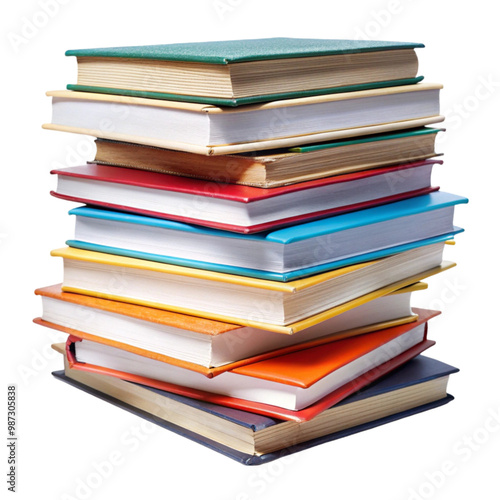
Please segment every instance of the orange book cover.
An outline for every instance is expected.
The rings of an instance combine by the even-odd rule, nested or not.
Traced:
[[[63,291],[61,283],[41,288],[35,290],[36,295],[47,297],[74,303],[83,306],[94,308],[135,318],[155,323],[162,324],[203,334],[214,336],[233,330],[241,328],[241,325],[232,324],[224,322],[169,311],[162,309],[158,309],[136,304],[95,297],[86,295]]]
[[[416,322],[345,339],[331,342],[253,363],[233,369],[234,373],[304,388],[309,387],[327,375],[400,336],[437,315],[439,311],[420,310],[419,318]]]
[[[243,365],[308,348],[375,331],[415,322],[422,312],[426,317],[426,311],[414,308],[412,316],[408,316],[380,323],[369,324],[365,326],[337,332],[318,338],[266,352],[219,366],[207,367],[189,361],[183,360],[137,347],[132,345],[54,323],[38,317],[33,320],[36,324],[61,331],[75,337],[92,341],[125,350],[146,357],[201,373],[210,378]],[[200,318],[148,307],[62,291],[61,285],[53,285],[35,290],[35,294],[41,296],[69,302],[83,306],[94,308],[156,323],[163,324],[212,336],[239,329],[244,327],[236,325]],[[411,287],[403,288],[401,292],[417,290],[427,285],[419,283]]]

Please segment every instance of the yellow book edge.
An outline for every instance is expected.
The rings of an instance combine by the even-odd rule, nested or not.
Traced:
[[[119,301],[143,305],[149,307],[158,308],[195,316],[199,316],[229,323],[234,323],[238,324],[285,334],[293,334],[359,306],[377,298],[387,295],[401,288],[415,283],[429,277],[442,272],[455,266],[455,262],[443,261],[440,265],[418,274],[396,282],[352,300],[288,325],[278,325],[239,318],[208,312],[196,310],[184,307],[170,306],[160,303],[125,297],[113,294],[109,294],[91,291],[75,287],[62,286],[63,291],[71,292]]]
[[[419,291],[426,290],[428,289],[428,285],[426,282],[420,281],[403,287],[391,292],[391,295]]]

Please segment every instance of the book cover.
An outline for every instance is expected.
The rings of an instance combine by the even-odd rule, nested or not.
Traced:
[[[417,129],[411,129],[406,131],[381,134],[377,134],[360,138],[315,144],[300,146],[289,148],[289,151],[293,153],[307,153],[327,149],[366,143],[367,142],[375,142],[395,139],[409,137],[415,137],[423,135],[435,134],[446,129],[438,129],[430,127],[424,127]]]
[[[69,240],[65,243],[71,247],[153,261],[245,276],[280,281],[290,281],[334,269],[387,256],[421,246],[451,239],[463,230],[452,225],[452,214],[449,214],[449,226],[431,229],[430,225],[417,225],[410,233],[406,227],[393,228],[389,237],[373,243],[365,242],[354,249],[344,246],[346,254],[339,250],[320,256],[300,254],[297,264],[291,266],[285,257],[290,247],[278,251],[275,247],[298,246],[300,242],[309,241],[311,245],[325,246],[325,237],[328,245],[338,244],[345,231],[391,222],[465,203],[468,199],[442,192],[437,192],[402,201],[305,223],[282,229],[277,229],[254,234],[239,234],[163,219],[88,207],[73,208],[69,213],[76,216],[75,238]],[[252,252],[252,261],[240,255],[240,245],[247,245],[248,252]],[[273,252],[275,262],[267,262],[268,251]],[[202,250],[190,254],[190,246]]]
[[[268,189],[235,184],[227,184],[143,170],[95,164],[52,170],[51,174],[58,176],[58,188],[50,194],[62,199],[120,211],[125,211],[157,218],[162,218],[246,234],[268,231],[278,227],[288,226],[347,212],[373,207],[435,192],[440,188],[430,186],[430,175],[433,164],[442,164],[440,160],[425,161],[334,176]],[[120,191],[121,186],[130,186],[130,192]],[[273,205],[272,201],[279,198],[283,200],[279,205]],[[171,194],[171,197],[159,198],[162,194]],[[308,202],[303,200],[304,196],[310,197]],[[419,180],[414,186],[409,182]]]
[[[305,278],[333,270],[386,257],[398,253],[441,242],[451,242],[456,234],[463,232],[462,228],[455,227],[453,232],[438,236],[370,252],[343,259],[336,260],[325,264],[317,265],[283,273],[246,268],[211,262],[194,260],[151,253],[123,248],[113,247],[77,240],[66,240],[68,247],[72,248],[121,256],[186,267],[265,280],[281,282],[288,282]]]
[[[444,398],[370,422],[287,447],[275,452],[262,455],[255,455],[241,452],[212,440],[198,433],[186,429],[86,385],[69,377],[61,370],[52,373],[56,378],[112,404],[117,406],[212,449],[246,465],[257,465],[324,443],[423,411],[445,404],[453,399],[449,394]],[[420,354],[386,376],[340,402],[337,406],[347,405],[382,394],[450,375],[457,372],[457,368]],[[279,425],[284,421],[257,414],[213,404],[145,386],[140,386],[158,397],[172,400],[214,416],[230,423],[236,424],[255,433]]]
[[[418,43],[408,43],[358,40],[333,40],[285,38],[269,38],[265,39],[238,40],[125,47],[68,50],[65,55],[77,57],[79,63],[87,58],[97,59],[140,60],[146,62],[162,62],[193,63],[223,66],[259,61],[329,56],[341,56],[384,51],[403,50],[407,51],[424,46]],[[405,78],[386,80],[371,77],[376,81],[364,81],[349,85],[340,85],[334,81],[329,85],[315,81],[300,90],[284,92],[268,91],[264,94],[252,92],[246,96],[229,98],[201,95],[192,95],[187,88],[174,92],[156,92],[154,87],[149,90],[140,90],[120,87],[113,88],[91,85],[68,85],[67,89],[74,90],[126,95],[162,99],[179,100],[229,106],[236,106],[273,100],[359,90],[382,87],[411,84],[421,81],[423,77]],[[349,60],[343,62],[349,67]]]
[[[52,97],[53,123],[44,124],[42,128],[89,135],[99,138],[135,143],[208,155],[217,154],[228,154],[288,147],[351,137],[419,127],[443,121],[444,117],[439,114],[439,92],[443,85],[418,83],[417,84],[282,100],[230,108],[205,104],[73,91],[48,91],[47,96]],[[115,122],[114,130],[103,130],[99,125],[103,116],[109,117],[110,110],[117,110],[125,107],[129,115],[127,123]],[[278,131],[269,127],[269,119],[282,109],[287,109],[288,119]],[[347,101],[363,110],[363,117],[346,108]],[[392,109],[390,116],[381,116],[379,111],[385,107]],[[406,95],[405,106],[397,106],[402,94]],[[316,113],[320,113],[324,119],[320,121],[313,118]],[[192,132],[196,124],[199,130],[195,137]],[[157,125],[153,126],[152,115]],[[264,126],[268,127],[263,137]]]
[[[437,316],[439,311],[420,309],[417,321],[407,324],[341,340],[325,343],[319,346],[302,349],[295,352],[240,366],[230,371],[238,374],[304,388],[310,387],[328,374],[338,370],[349,363],[369,352],[381,346]]]
[[[65,260],[75,260],[82,263],[91,263],[135,269],[208,280],[218,282],[258,288],[288,294],[292,294],[328,280],[337,276],[341,276],[380,261],[373,261],[362,263],[285,283],[246,277],[154,262],[71,248],[62,248],[51,252],[52,256],[61,257]],[[440,265],[419,273],[397,281],[334,307],[286,325],[280,325],[268,323],[250,318],[236,318],[206,311],[201,312],[187,307],[168,305],[139,298],[123,296],[111,290],[102,291],[85,289],[64,284],[61,288],[65,291],[94,296],[119,301],[123,301],[178,312],[185,314],[205,317],[225,322],[251,326],[267,330],[290,334],[301,330],[365,303],[376,298],[384,296],[406,286],[411,285],[455,266],[452,262],[444,261]]]
[[[256,39],[200,42],[138,46],[80,49],[71,49],[66,51],[66,56],[89,57],[113,57],[198,62],[216,64],[227,64],[248,61],[317,56],[387,50],[423,48],[425,44],[409,42],[327,39],[312,39],[277,37]]]
[[[44,301],[43,316],[32,320],[37,324],[57,330],[76,337],[108,345],[146,357],[199,372],[208,377],[212,377],[241,365],[251,363],[293,351],[400,325],[415,321],[422,312],[417,308],[406,311],[410,307],[405,307],[403,312],[399,309],[391,315],[379,315],[369,314],[364,306],[360,306],[359,313],[365,316],[364,320],[346,318],[340,327],[338,321],[325,322],[322,329],[304,330],[300,336],[282,335],[274,332],[251,329],[237,325],[226,324],[202,318],[174,313],[168,311],[72,293],[63,292],[60,285],[54,285],[35,290],[35,295],[74,305],[72,309],[63,308],[63,313],[55,311]],[[136,330],[141,326],[141,322],[147,322],[155,332],[159,330],[165,334],[164,339],[167,346],[175,342],[176,335],[180,335],[179,340],[184,340],[184,334],[198,333],[196,342],[210,343],[211,356],[218,354],[221,344],[212,340],[216,337],[222,337],[222,353],[228,348],[231,355],[227,362],[207,364],[191,361],[192,352],[181,354],[183,349],[190,350],[185,346],[177,346],[173,354],[169,355],[152,348],[145,337],[143,342],[134,341],[126,331],[131,327]],[[391,293],[397,303],[400,294],[408,295],[415,291],[427,288],[424,282]],[[248,348],[242,352],[241,347],[241,339],[248,339]],[[117,320],[108,325],[110,317]],[[75,312],[81,313],[76,317],[72,317]],[[238,357],[239,352],[248,353]],[[143,337],[148,333],[141,330]],[[384,298],[384,305],[390,303]],[[102,318],[103,323],[96,318]],[[83,314],[85,319],[80,321]]]
[[[128,303],[115,301],[84,295],[64,292],[59,284],[36,289],[34,293],[39,296],[53,298],[58,300],[70,302],[79,306],[99,309],[107,312],[120,314],[128,317],[151,322],[157,324],[162,324],[203,334],[209,336],[215,336],[223,334],[227,332],[240,329],[240,325],[222,322],[199,317],[186,315],[164,310],[149,308],[139,305]]]
[[[187,94],[177,94],[162,92],[147,91],[123,89],[95,86],[74,84],[69,84],[65,87],[71,91],[120,95],[134,97],[138,97],[205,104],[209,104],[224,107],[234,107],[261,103],[278,100],[311,97],[323,95],[358,91],[407,85],[412,85],[421,82],[424,77],[420,76],[413,78],[383,81],[372,83],[357,84],[346,86],[324,88],[291,92],[285,92],[250,96],[246,97],[234,98],[209,97],[205,96],[201,97]]]
[[[309,190],[314,194],[314,189],[324,186],[355,182],[362,179],[375,178],[390,173],[399,174],[401,183],[409,169],[443,164],[442,160],[433,159],[415,162],[323,178],[269,189],[235,184],[226,184],[154,172],[89,163],[84,165],[51,170],[51,174],[84,179],[92,179],[100,181],[159,190],[169,192],[175,192],[187,194],[194,196],[209,197],[232,201],[243,204],[247,204],[282,196],[286,194]]]
[[[424,340],[406,350],[392,358],[367,371],[361,375],[302,409],[294,410],[256,401],[252,401],[201,390],[110,368],[89,363],[83,363],[76,360],[74,352],[74,344],[82,340],[76,337],[69,337],[66,346],[66,354],[69,364],[72,369],[109,376],[159,389],[208,402],[222,405],[284,420],[303,422],[310,420],[325,410],[378,379],[417,356],[434,345],[434,341],[427,339],[427,329],[426,327]],[[286,382],[291,382],[285,376],[294,370],[289,370],[278,376]],[[402,333],[408,325],[390,329]],[[312,370],[317,374],[320,370],[323,374],[329,369],[323,366],[318,370]],[[323,345],[307,350],[323,351]],[[280,357],[285,358],[294,357],[298,353],[292,353]],[[262,361],[261,363],[272,362],[274,358]],[[239,367],[234,370],[241,370],[246,367]],[[296,377],[292,374],[292,379],[296,382]],[[248,370],[253,369],[250,364]],[[258,366],[258,373],[262,374]]]

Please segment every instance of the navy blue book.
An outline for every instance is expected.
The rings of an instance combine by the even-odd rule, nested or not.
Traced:
[[[66,371],[52,372],[56,378],[145,419],[197,442],[246,465],[259,465],[305,449],[359,432],[446,404],[454,398],[446,393],[449,375],[458,371],[458,369],[434,359],[421,355],[305,423],[286,422],[256,414],[208,403],[125,381],[112,377],[70,369],[66,362]]]

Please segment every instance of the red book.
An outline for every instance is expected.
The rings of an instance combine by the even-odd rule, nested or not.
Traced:
[[[52,171],[58,178],[58,188],[50,194],[60,198],[106,208],[194,224],[241,233],[252,233],[400,200],[438,190],[430,185],[431,172],[434,164],[441,164],[440,159],[417,162],[336,176],[268,189],[232,184],[226,184],[141,170],[93,164]]]

